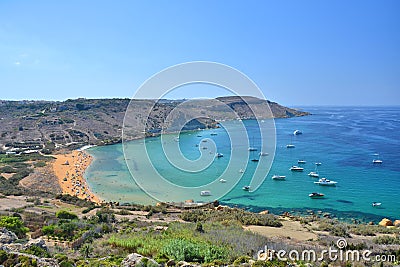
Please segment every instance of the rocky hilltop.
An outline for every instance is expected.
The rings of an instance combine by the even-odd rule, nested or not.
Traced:
[[[60,102],[56,101],[0,101],[0,149],[9,153],[40,150],[45,153],[52,153],[54,149],[65,147],[71,149],[87,144],[100,145],[116,143],[121,141],[122,127],[126,110],[131,100],[127,99],[81,99],[68,100]],[[222,97],[211,100],[199,100],[190,106],[187,112],[178,112],[171,116],[170,120],[184,119],[192,114],[203,114],[185,125],[187,130],[201,128],[211,128],[216,126],[217,120],[239,119],[250,119],[255,117],[248,105],[257,110],[265,109],[265,103],[269,104],[274,118],[285,118],[308,115],[309,113],[285,107],[276,103],[252,97]],[[165,124],[166,119],[177,106],[185,102],[184,100],[143,100],[132,100],[130,115],[133,121],[132,128],[146,120],[146,134],[150,135],[157,134]],[[229,112],[214,105],[216,100],[225,104],[234,112]],[[139,131],[132,134],[130,138],[137,138],[139,135]],[[150,110],[149,117],[144,114],[144,110]]]

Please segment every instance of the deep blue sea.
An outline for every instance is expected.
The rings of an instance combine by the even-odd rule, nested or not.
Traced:
[[[341,219],[357,218],[365,221],[378,220],[384,217],[400,219],[400,107],[303,107],[302,109],[313,114],[309,116],[275,120],[277,146],[274,160],[270,171],[262,185],[254,192],[246,192],[241,188],[249,183],[257,163],[249,162],[241,180],[228,194],[220,198],[220,202],[232,206],[239,206],[253,211],[268,210],[277,213],[285,211],[303,213],[308,210],[328,212]],[[121,143],[112,146],[94,147],[87,151],[94,156],[94,160],[85,174],[91,189],[103,199],[109,201],[130,202],[146,204],[155,202],[137,187],[126,165]],[[214,161],[203,173],[186,173],[173,169],[162,154],[160,137],[146,139],[147,149],[154,155],[158,155],[153,162],[159,172],[164,174],[177,184],[195,185],[217,179],[226,168],[231,150],[231,146],[227,134],[223,128],[181,133],[179,143],[182,153],[192,160],[200,155],[199,149],[194,146],[203,138],[212,138],[217,146],[218,151],[225,156]],[[315,169],[315,162],[323,163],[318,167],[319,175],[338,182],[335,187],[327,187],[314,184],[317,178],[310,178],[307,174]],[[257,147],[260,140],[256,120],[244,120],[252,146]],[[292,172],[288,169],[300,159],[308,161],[302,165],[304,172]],[[312,192],[319,192],[326,195],[321,199],[312,199],[307,196]],[[286,175],[286,181],[276,181],[271,179],[273,174]],[[373,164],[372,160],[378,157],[382,160],[383,164]],[[129,157],[136,158],[139,165],[142,156],[133,154]],[[292,149],[285,148],[288,143],[293,143],[296,147]],[[294,136],[293,131],[298,129],[304,134]],[[380,207],[372,207],[373,202],[383,203]],[[140,141],[132,141],[133,148]]]

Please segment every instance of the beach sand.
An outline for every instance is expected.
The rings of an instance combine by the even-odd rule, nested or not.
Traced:
[[[59,155],[53,155],[57,158],[53,164],[53,168],[54,172],[58,179],[59,184],[62,189],[63,194],[67,194],[75,196],[82,199],[86,199],[97,203],[101,203],[100,198],[91,192],[83,176],[84,172],[91,162],[92,158],[90,155],[83,151],[73,151],[72,153]]]

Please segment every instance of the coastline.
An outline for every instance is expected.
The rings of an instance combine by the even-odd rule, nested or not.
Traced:
[[[68,194],[82,199],[86,199],[96,203],[102,203],[101,199],[91,191],[84,176],[85,171],[93,160],[93,157],[83,150],[75,150],[69,153],[58,155],[53,155],[56,159],[53,164],[53,170],[57,178],[63,194]]]

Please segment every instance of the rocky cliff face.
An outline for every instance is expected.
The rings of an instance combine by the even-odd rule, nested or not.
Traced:
[[[122,129],[124,118],[130,99],[76,99],[61,102],[43,101],[0,101],[0,150],[12,151],[41,150],[48,152],[60,147],[73,148],[87,144],[109,144],[121,141]],[[145,122],[147,134],[151,135],[160,131],[163,127],[168,128],[173,127],[176,121],[191,121],[184,126],[186,130],[215,127],[216,120],[243,119],[254,118],[253,111],[264,112],[267,102],[272,112],[271,116],[275,118],[284,118],[308,115],[309,113],[287,108],[276,103],[252,97],[223,97],[212,100],[200,100],[190,103],[184,111],[170,113],[182,104],[184,100],[132,100],[131,105],[130,120],[133,128]],[[140,130],[132,133],[132,138],[139,136]],[[221,105],[215,105],[216,101],[229,107],[229,111]],[[145,111],[150,110],[148,117]],[[251,104],[253,112],[249,107]]]

